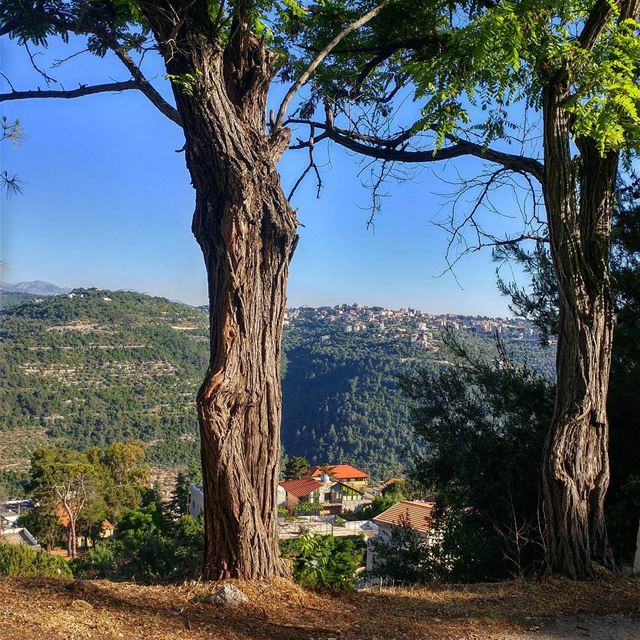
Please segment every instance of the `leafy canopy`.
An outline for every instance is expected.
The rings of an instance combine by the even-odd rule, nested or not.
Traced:
[[[354,107],[378,108],[374,116],[383,129],[392,110],[388,100],[395,84],[407,88],[420,108],[420,116],[412,123],[412,132],[436,131],[438,148],[451,136],[474,135],[484,144],[509,136],[516,125],[509,120],[509,107],[519,103],[518,122],[522,122],[522,109],[541,109],[544,87],[551,79],[562,77],[567,83],[566,109],[573,114],[573,135],[594,138],[601,151],[626,149],[637,153],[640,142],[640,45],[638,16],[633,14],[633,3],[575,0],[559,3],[546,0],[457,2],[437,0],[399,0],[392,2],[365,28],[353,33],[335,51],[330,63],[316,76],[313,94],[304,114],[313,113],[321,95],[335,102],[336,110],[349,111],[352,122],[358,122],[359,116],[353,114]],[[296,42],[301,46],[304,39],[321,45],[367,3],[356,5],[342,0],[323,1],[319,10],[310,14]],[[345,91],[345,85],[358,91]]]
[[[640,28],[637,4],[630,0],[570,0],[562,3],[545,0],[470,0],[459,2],[444,0],[324,0],[313,2],[300,0],[210,1],[205,5],[210,23],[201,27],[225,47],[234,18],[247,20],[253,31],[276,54],[280,80],[287,81],[298,78],[320,50],[357,19],[375,7],[383,8],[374,18],[345,36],[318,69],[295,115],[309,123],[321,104],[347,121],[350,134],[364,127],[371,132],[389,131],[392,121],[411,121],[403,128],[403,143],[416,142],[425,131],[435,135],[435,149],[460,138],[473,139],[485,146],[497,139],[513,139],[513,129],[522,128],[522,109],[540,109],[547,84],[559,80],[567,90],[563,103],[572,116],[572,135],[592,138],[601,152],[623,149],[636,154],[640,145]],[[89,51],[101,57],[111,48],[123,61],[128,52],[148,53],[151,33],[143,18],[139,0],[55,0],[33,3],[9,0],[0,7],[2,29],[23,44],[46,46],[50,37],[59,36],[66,40],[73,33],[87,36]],[[179,76],[167,76],[179,90],[193,92],[198,82],[199,68]],[[416,105],[408,110],[397,105],[410,95]],[[187,6],[177,1],[172,6],[179,12]]]

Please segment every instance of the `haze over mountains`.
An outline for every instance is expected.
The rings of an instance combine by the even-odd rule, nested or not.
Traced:
[[[35,281],[29,281],[14,283],[0,281],[0,291],[29,294],[38,296],[39,295],[45,296],[56,295],[60,295],[66,293],[72,289],[65,287],[60,287],[54,284],[43,281],[37,280]]]
[[[0,314],[3,348],[0,354],[0,372],[5,383],[0,396],[0,463],[4,470],[24,468],[34,447],[45,443],[84,448],[137,437],[149,443],[149,459],[161,466],[185,465],[198,459],[198,432],[194,398],[208,363],[208,317],[203,309],[137,293],[79,289],[53,296],[35,296],[24,289],[15,293],[32,298],[7,307]],[[416,446],[409,424],[407,403],[396,385],[397,374],[418,367],[440,366],[445,359],[439,329],[445,321],[458,328],[491,357],[494,325],[499,327],[511,349],[542,370],[552,369],[552,351],[540,349],[527,326],[520,321],[444,318],[409,310],[395,311],[352,305],[334,307],[289,309],[284,338],[283,416],[282,437],[287,455],[305,455],[312,463],[351,462],[380,477],[397,473],[408,464]]]

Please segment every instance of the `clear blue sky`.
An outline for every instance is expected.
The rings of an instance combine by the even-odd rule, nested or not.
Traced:
[[[206,303],[205,274],[199,249],[190,231],[194,197],[182,154],[174,152],[183,145],[180,129],[165,118],[138,92],[128,92],[121,94],[105,94],[70,100],[37,100],[1,103],[3,116],[21,119],[27,137],[16,149],[5,143],[1,150],[3,168],[18,174],[24,182],[24,194],[0,201],[2,211],[0,252],[7,265],[1,279],[12,282],[40,279],[60,285],[133,289],[195,304]],[[370,197],[357,175],[362,166],[356,158],[334,145],[319,152],[325,186],[318,201],[315,197],[315,183],[310,175],[293,200],[302,223],[301,238],[291,269],[288,304],[312,306],[354,302],[396,308],[410,306],[434,312],[506,315],[507,302],[495,288],[495,267],[487,250],[464,258],[455,269],[460,286],[450,274],[437,277],[445,268],[446,234],[431,223],[447,204],[441,194],[451,188],[435,178],[433,168],[413,169],[414,180],[387,186],[388,196],[373,230],[366,227]],[[117,60],[99,60],[85,53],[51,73],[68,87],[128,78]],[[31,68],[23,50],[4,38],[0,43],[1,67],[18,91],[46,84]],[[287,192],[306,163],[305,152],[289,152],[279,165]],[[65,46],[54,43],[38,62],[43,66],[82,48],[81,42]],[[455,169],[468,177],[480,170],[482,164],[471,158],[456,163]],[[166,87],[160,66],[151,61],[144,68],[159,87]],[[450,179],[455,178],[454,166],[432,165],[436,173]],[[517,220],[501,219],[488,224],[517,230]],[[504,214],[510,215],[513,204],[507,197]]]

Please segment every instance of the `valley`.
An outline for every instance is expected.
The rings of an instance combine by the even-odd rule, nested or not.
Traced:
[[[206,310],[138,293],[80,289],[55,296],[40,296],[5,306],[0,319],[1,334],[0,369],[5,382],[0,399],[0,471],[19,472],[27,467],[31,450],[44,444],[82,449],[137,437],[148,444],[148,459],[158,467],[188,466],[198,460],[198,426],[193,400],[208,364],[208,321]],[[419,367],[445,366],[447,357],[442,331],[453,330],[489,359],[494,352],[494,331],[498,331],[514,358],[526,361],[545,373],[552,372],[553,350],[541,348],[530,328],[521,321],[457,316],[434,316],[413,310],[396,311],[355,305],[290,309],[285,320],[282,439],[286,455],[302,455],[317,464],[333,461],[351,462],[379,478],[396,474],[406,467],[417,447],[408,422],[409,406],[396,385],[397,374]]]

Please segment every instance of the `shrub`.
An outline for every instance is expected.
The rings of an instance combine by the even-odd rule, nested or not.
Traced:
[[[70,565],[62,558],[53,556],[42,550],[35,550],[23,544],[12,544],[0,542],[0,576],[7,577],[73,577]]]
[[[329,589],[353,589],[356,579],[356,571],[362,559],[362,549],[358,549],[353,540],[331,536],[321,536],[308,531],[297,538],[281,542],[281,549],[284,555],[293,561],[293,578],[303,586],[312,588]]]
[[[84,557],[79,558],[73,562],[73,571],[76,576],[87,578],[117,578],[121,575],[122,567],[124,560],[124,546],[119,541],[111,540],[107,540],[96,544]]]
[[[83,558],[76,561],[74,568],[76,574],[91,578],[128,579],[134,578],[148,582],[185,579],[197,577],[201,568],[203,553],[204,527],[202,518],[182,517],[174,523],[167,521],[154,505],[123,512],[123,519],[119,522],[113,539],[99,543]]]
[[[321,508],[321,507],[318,503],[306,501],[301,501],[296,506],[296,513],[302,515],[307,515],[318,514]]]

